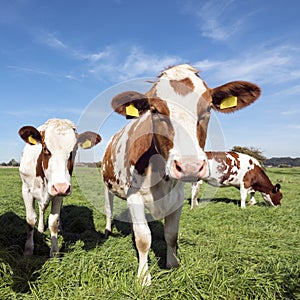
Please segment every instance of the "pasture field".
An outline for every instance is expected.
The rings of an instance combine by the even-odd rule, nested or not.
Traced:
[[[285,299],[300,299],[300,168],[266,169],[273,183],[279,181],[282,186],[283,197],[282,206],[273,208],[265,205],[260,194],[256,193],[257,205],[242,210],[239,205],[239,191],[232,188],[226,188],[213,191],[204,186],[198,208],[191,211],[189,205],[191,193],[190,185],[186,184],[186,198],[180,224],[178,256],[181,263],[179,268],[171,270],[164,269],[166,246],[164,240],[161,221],[150,222],[153,239],[149,260],[152,277],[152,286],[142,288],[136,280],[138,263],[131,233],[130,224],[120,221],[117,216],[112,236],[106,241],[103,236],[105,224],[105,217],[102,211],[103,199],[103,188],[97,168],[79,168],[73,178],[73,194],[69,197],[65,198],[61,215],[63,226],[63,230],[59,239],[61,250],[60,257],[48,259],[50,241],[48,228],[44,234],[35,233],[35,253],[33,257],[23,257],[22,252],[26,237],[25,210],[21,194],[21,181],[17,169],[0,169],[0,299],[118,299]],[[117,214],[122,213],[121,208],[117,204]],[[207,195],[214,195],[212,201]]]

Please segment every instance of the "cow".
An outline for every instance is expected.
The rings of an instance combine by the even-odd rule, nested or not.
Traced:
[[[253,205],[257,202],[254,197],[256,191],[260,192],[264,200],[271,206],[281,205],[282,194],[280,190],[281,187],[279,183],[273,185],[258,161],[254,158],[248,155],[236,152],[206,152],[208,160],[208,166],[210,173],[209,177],[205,178],[202,180],[192,184],[191,210],[197,205],[198,205],[197,198],[201,185],[203,181],[215,187],[235,187],[240,190],[241,204],[241,208],[246,208],[246,203],[247,195],[250,194],[250,198],[249,205]]]
[[[126,200],[130,214],[135,241],[139,259],[138,277],[142,285],[151,285],[151,276],[148,270],[148,253],[151,243],[151,233],[147,223],[144,209],[147,208],[155,219],[164,219],[164,234],[167,246],[167,255],[166,264],[167,268],[177,267],[179,263],[176,255],[179,221],[184,200],[184,193],[183,189],[185,182],[192,182],[208,176],[207,158],[204,149],[211,109],[221,112],[228,113],[241,109],[256,101],[260,94],[260,88],[253,83],[242,81],[234,81],[211,89],[200,77],[196,69],[188,64],[184,64],[167,68],[161,72],[149,91],[144,94],[134,91],[125,91],[115,96],[112,100],[111,105],[115,112],[132,120],[113,136],[106,148],[102,162],[102,172],[105,185],[105,212],[107,217],[106,230],[106,236],[111,232],[111,221],[114,195]]]
[[[85,149],[90,148],[97,144],[101,141],[101,136],[93,132],[88,131],[81,134],[77,134],[75,125],[71,121],[64,119],[50,119],[38,128],[31,126],[25,126],[19,129],[19,135],[26,143],[21,157],[19,171],[22,181],[22,194],[26,210],[27,232],[27,239],[25,244],[24,255],[32,255],[34,250],[33,234],[37,218],[35,207],[35,198],[38,202],[39,210],[38,230],[41,234],[44,230],[44,212],[51,201],[51,210],[48,221],[51,235],[51,241],[50,258],[59,253],[57,240],[58,234],[60,209],[63,201],[63,197],[71,194],[72,190],[71,176],[73,169],[76,152],[79,146]]]

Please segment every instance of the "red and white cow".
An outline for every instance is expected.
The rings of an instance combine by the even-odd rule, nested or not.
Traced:
[[[269,205],[274,206],[281,204],[282,194],[280,191],[280,184],[273,185],[261,166],[255,158],[245,154],[234,152],[206,152],[208,159],[208,166],[210,173],[209,177],[202,179],[207,183],[216,187],[234,187],[239,188],[241,199],[241,207],[245,209],[247,196],[250,193],[250,198],[249,205],[254,205],[256,202],[254,195],[256,191],[261,192],[262,197]],[[192,187],[192,192],[191,209],[198,205],[197,198],[202,182],[202,180],[193,184]]]
[[[19,130],[19,134],[26,143],[21,158],[19,171],[22,181],[22,193],[26,209],[27,233],[27,239],[24,252],[25,255],[32,255],[34,248],[33,236],[35,224],[37,219],[35,208],[35,199],[38,199],[39,213],[38,232],[44,232],[44,213],[50,202],[52,202],[51,211],[48,219],[51,236],[51,244],[50,257],[54,256],[58,251],[58,245],[57,240],[58,232],[59,218],[63,197],[71,194],[72,188],[71,178],[75,156],[79,145],[83,148],[90,148],[100,142],[101,138],[98,134],[88,131],[81,134],[76,133],[76,127],[71,121],[62,119],[50,119],[43,125],[37,128],[30,126],[24,126]]]
[[[208,176],[207,158],[203,149],[206,141],[207,128],[211,109],[226,113],[238,110],[254,102],[260,96],[260,88],[254,84],[242,81],[236,81],[211,89],[206,84],[199,76],[197,70],[189,65],[185,64],[168,68],[161,73],[151,89],[145,95],[132,91],[124,92],[114,97],[112,101],[112,106],[116,113],[129,117],[137,117],[130,122],[118,133],[113,136],[106,149],[102,163],[102,169],[103,177],[106,188],[105,194],[106,198],[105,208],[107,218],[106,233],[111,232],[111,221],[113,202],[113,195],[126,199],[132,220],[136,245],[139,256],[138,276],[141,280],[143,285],[150,285],[151,277],[148,271],[148,253],[151,243],[151,234],[147,222],[144,209],[148,209],[154,218],[158,219],[165,218],[165,238],[167,245],[167,268],[175,267],[179,264],[176,255],[179,221],[184,200],[183,182],[192,182]],[[236,103],[228,104],[232,100]]]

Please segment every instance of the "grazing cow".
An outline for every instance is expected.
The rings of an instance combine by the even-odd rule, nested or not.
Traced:
[[[106,233],[111,232],[111,221],[113,202],[113,195],[126,199],[130,213],[139,259],[138,275],[143,285],[150,285],[151,277],[148,271],[148,253],[151,243],[151,234],[146,220],[144,208],[147,208],[155,219],[165,218],[164,229],[165,238],[167,245],[167,257],[166,264],[168,268],[175,267],[179,264],[176,255],[179,221],[184,200],[183,182],[192,182],[208,176],[207,158],[203,149],[206,141],[206,135],[211,109],[226,113],[238,110],[254,102],[260,96],[260,88],[254,84],[242,81],[231,82],[213,89],[209,88],[199,76],[197,70],[189,65],[185,64],[168,68],[162,72],[150,90],[144,94],[132,91],[124,92],[114,97],[112,101],[112,108],[118,113],[129,118],[135,118],[118,133],[113,136],[106,149],[102,163],[102,172],[105,185],[105,209],[107,218]]]
[[[256,191],[261,192],[262,197],[269,205],[274,206],[281,204],[282,194],[280,191],[280,184],[273,185],[257,160],[249,155],[235,152],[206,152],[208,159],[208,166],[210,173],[209,177],[202,179],[209,184],[216,187],[235,187],[240,190],[241,202],[241,207],[245,209],[247,196],[250,192],[250,198],[249,205],[254,205],[256,202],[254,195]],[[192,192],[191,209],[195,207],[198,203],[197,200],[197,196],[201,186],[202,180],[198,182],[192,184]]]
[[[50,215],[48,220],[51,237],[51,244],[50,257],[54,256],[58,251],[57,234],[58,236],[59,216],[63,197],[71,194],[72,187],[71,178],[74,161],[78,145],[84,149],[92,147],[101,141],[101,137],[96,133],[87,131],[81,134],[76,133],[76,127],[71,121],[62,119],[50,119],[43,125],[37,128],[30,126],[24,126],[19,130],[19,134],[26,143],[22,155],[19,169],[22,182],[22,193],[26,209],[27,233],[27,239],[24,252],[25,255],[32,255],[34,249],[33,234],[37,217],[35,209],[35,199],[38,199],[39,213],[38,231],[43,233],[44,227],[44,213],[50,202],[52,202]]]

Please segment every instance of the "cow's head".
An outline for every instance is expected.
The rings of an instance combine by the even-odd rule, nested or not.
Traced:
[[[87,149],[92,147],[101,141],[101,137],[96,133],[87,131],[81,134],[76,133],[76,127],[71,121],[62,119],[50,119],[43,125],[37,129],[32,126],[24,126],[19,130],[19,134],[25,142],[37,148],[40,153],[36,163],[36,176],[42,177],[47,183],[47,190],[50,195],[55,196],[65,196],[71,194],[71,178],[75,156],[79,145],[81,148]]]
[[[268,193],[262,193],[262,195],[264,199],[268,204],[272,206],[276,206],[281,205],[281,200],[283,196],[280,190],[281,186],[278,183],[274,185]]]
[[[196,69],[185,64],[168,68],[160,74],[150,91],[144,94],[130,91],[121,93],[113,98],[112,107],[118,113],[130,118],[138,117],[148,124],[149,131],[143,140],[139,139],[139,144],[143,144],[139,151],[133,151],[134,159],[131,159],[132,163],[136,162],[154,142],[157,152],[166,160],[166,175],[172,178],[188,181],[194,181],[208,176],[207,158],[204,149],[211,109],[224,113],[234,112],[247,106],[255,101],[260,96],[260,88],[254,84],[242,81],[231,82],[215,88],[209,88],[199,76]]]

